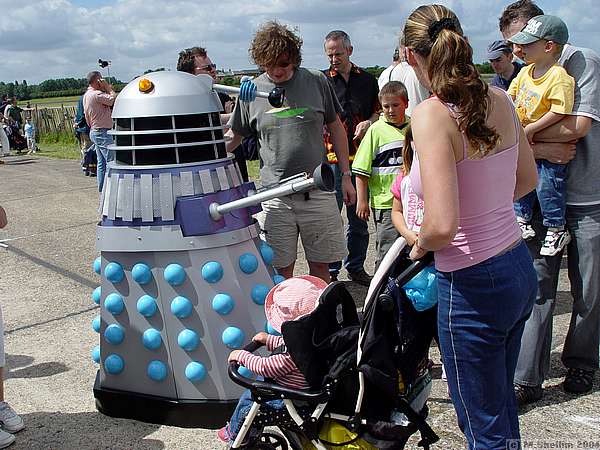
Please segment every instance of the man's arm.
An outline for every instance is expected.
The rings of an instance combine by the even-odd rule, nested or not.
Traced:
[[[242,143],[243,137],[241,134],[237,133],[230,128],[224,136],[226,144],[226,151],[231,153]]]
[[[566,117],[557,123],[546,128],[535,135],[534,142],[532,146],[535,159],[544,159],[556,164],[565,164],[572,160],[575,156],[576,141],[586,135],[590,130],[592,123],[592,119],[588,117],[579,115],[571,115]]]
[[[567,143],[582,138],[589,132],[592,124],[592,120],[590,117],[579,115],[567,115],[560,121],[538,132],[535,137],[534,142],[558,142]]]
[[[331,139],[338,163],[339,170],[343,173],[350,173],[348,143],[346,133],[338,115],[333,122],[327,123],[327,125],[330,131]],[[342,191],[344,203],[347,205],[351,205],[355,203],[356,199],[356,192],[349,176],[342,176]]]
[[[353,138],[355,141],[356,139],[360,140],[363,138],[368,129],[373,123],[379,119],[379,112],[374,112],[368,119],[357,124]]]

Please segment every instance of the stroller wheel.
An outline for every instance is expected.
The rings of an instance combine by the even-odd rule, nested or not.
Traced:
[[[262,433],[256,442],[252,445],[252,450],[288,450],[289,447],[286,438],[282,434],[272,431],[268,431]]]

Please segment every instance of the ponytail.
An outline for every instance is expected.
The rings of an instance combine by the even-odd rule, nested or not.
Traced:
[[[407,46],[428,59],[428,75],[433,93],[443,102],[454,105],[460,131],[464,132],[472,147],[476,149],[479,156],[483,157],[496,147],[499,137],[496,131],[486,124],[487,114],[489,108],[488,85],[481,79],[472,59],[473,53],[471,46],[463,35],[462,29],[456,15],[446,7],[439,5],[426,5],[418,8],[408,17],[404,31],[404,39]]]

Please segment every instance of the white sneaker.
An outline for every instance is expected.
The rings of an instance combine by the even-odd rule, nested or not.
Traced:
[[[523,240],[529,240],[535,237],[535,231],[531,225],[530,222],[525,221],[524,219],[518,218],[517,217],[517,221],[521,230]]]
[[[14,435],[0,429],[0,449],[5,448],[11,445],[15,440],[16,439]]]
[[[561,252],[564,248],[571,240],[571,236],[568,230],[564,229],[548,228],[546,236],[543,245],[540,250],[540,255],[545,256],[554,256]]]
[[[25,427],[24,423],[21,417],[5,402],[0,402],[0,424],[2,429],[10,433],[15,433],[21,430]]]

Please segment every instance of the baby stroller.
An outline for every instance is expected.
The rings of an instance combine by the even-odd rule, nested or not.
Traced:
[[[352,297],[341,282],[332,283],[321,294],[318,305],[313,312],[299,319],[282,323],[282,333],[287,350],[310,386],[310,390],[297,390],[240,375],[238,362],[229,363],[229,376],[236,383],[250,390],[254,402],[231,448],[270,450],[288,450],[342,448],[360,439],[372,448],[402,450],[411,435],[420,432],[419,446],[429,449],[439,438],[425,421],[428,411],[425,402],[432,387],[428,369],[428,349],[435,332],[435,311],[416,311],[400,287],[430,263],[432,255],[412,263],[406,256],[406,241],[400,237],[385,256],[368,290],[361,322]],[[346,442],[328,442],[321,434],[323,426],[333,421],[350,431],[354,436]],[[267,401],[283,398],[284,410],[274,410],[263,406]],[[261,346],[253,341],[244,349],[253,353]],[[268,426],[278,427],[282,434],[262,429]]]
[[[19,129],[15,126],[4,124],[4,130],[9,142],[10,148],[15,150],[20,153],[27,148],[27,142],[25,138],[21,135]]]

